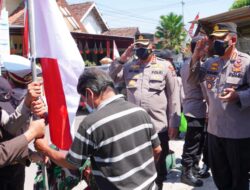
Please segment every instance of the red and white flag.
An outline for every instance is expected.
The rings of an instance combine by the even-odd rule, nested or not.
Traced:
[[[0,17],[1,15],[1,14],[3,6],[3,0],[0,0]]]
[[[118,49],[116,45],[115,40],[113,40],[113,57],[112,57],[114,61],[117,57],[118,59],[120,56]]]
[[[107,57],[110,57],[110,41],[106,41],[106,51]]]
[[[84,71],[84,62],[77,47],[77,45],[71,35],[57,4],[55,0],[34,0],[34,30],[36,46],[35,51],[36,57],[41,59],[41,63],[44,82],[45,93],[48,106],[49,118],[49,123],[51,140],[58,148],[68,150],[72,142],[72,136],[74,129],[73,125],[80,98],[79,94],[77,92],[76,88],[79,76]]]
[[[193,33],[195,22],[192,22],[190,27],[188,31],[190,37],[192,38],[193,37]],[[199,18],[199,13],[198,13],[195,18],[194,21],[197,21]]]
[[[25,5],[24,20],[24,28],[23,43],[22,52],[24,57],[28,58],[29,56],[29,31],[28,14],[27,1],[28,0],[24,1]]]

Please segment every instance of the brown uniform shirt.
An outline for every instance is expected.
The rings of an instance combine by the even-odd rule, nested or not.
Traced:
[[[119,82],[124,81],[126,85],[127,93],[127,100],[143,108],[147,111],[150,116],[152,121],[156,128],[156,131],[159,132],[166,129],[167,126],[174,127],[179,127],[180,119],[180,97],[176,74],[173,67],[171,63],[159,58],[153,57],[151,61],[147,64],[143,63],[136,59],[129,62],[123,65],[119,64],[119,62],[115,61],[111,64],[110,69],[110,75],[115,82]]]
[[[21,136],[15,137],[17,132],[18,133],[22,132],[21,131],[17,129],[24,124],[26,125],[26,124],[29,119],[30,115],[30,111],[22,102],[17,108],[15,112],[10,115],[9,115],[3,110],[1,110],[0,127],[0,168],[1,168],[10,164],[14,161],[21,160],[27,157],[28,155],[28,142],[25,137],[24,135],[19,135]],[[16,134],[14,131],[17,130]]]
[[[219,57],[211,58],[204,63],[201,67],[193,68],[193,72],[190,72],[190,75],[194,75],[197,77],[191,76],[190,78],[195,79],[189,81],[195,83],[197,78],[204,82],[209,102],[208,116],[209,120],[208,125],[208,132],[216,136],[224,138],[241,139],[250,137],[250,129],[249,125],[250,121],[250,56],[244,53],[239,52],[235,51],[231,59],[225,62],[224,60]],[[218,95],[222,92],[224,88],[234,88],[238,92],[239,98],[239,102],[224,102],[219,99]]]

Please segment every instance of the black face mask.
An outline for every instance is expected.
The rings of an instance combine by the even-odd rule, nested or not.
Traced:
[[[225,50],[229,47],[228,41],[219,40],[215,40],[214,43],[214,45],[213,46],[215,55],[223,56],[225,54]]]
[[[139,48],[135,50],[137,51],[135,52],[137,57],[142,60],[146,60],[150,55],[152,52],[152,50],[151,49],[143,48]]]

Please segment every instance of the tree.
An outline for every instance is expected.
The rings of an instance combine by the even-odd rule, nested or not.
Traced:
[[[161,47],[161,48],[165,48],[169,49],[174,50],[177,52],[180,52],[182,43],[183,43],[187,34],[186,33],[183,22],[182,23],[183,18],[181,15],[177,15],[171,12],[169,15],[164,15],[160,17],[160,26],[159,26],[156,28],[157,30],[155,34],[156,37],[159,38],[159,43]]]
[[[231,7],[230,10],[231,10],[239,8],[246,6],[249,6],[250,4],[250,0],[234,0],[234,2]]]

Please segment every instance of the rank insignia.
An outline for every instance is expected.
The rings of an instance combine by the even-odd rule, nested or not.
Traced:
[[[238,53],[236,52],[234,52],[231,57],[230,60],[233,61],[237,59]]]
[[[132,65],[131,64],[131,69],[134,69],[135,70],[140,68],[140,66],[136,64]]]
[[[219,30],[219,26],[216,24],[215,23],[213,30],[215,31]]]
[[[210,69],[210,70],[214,71],[218,71],[219,69],[219,63],[212,63]]]

